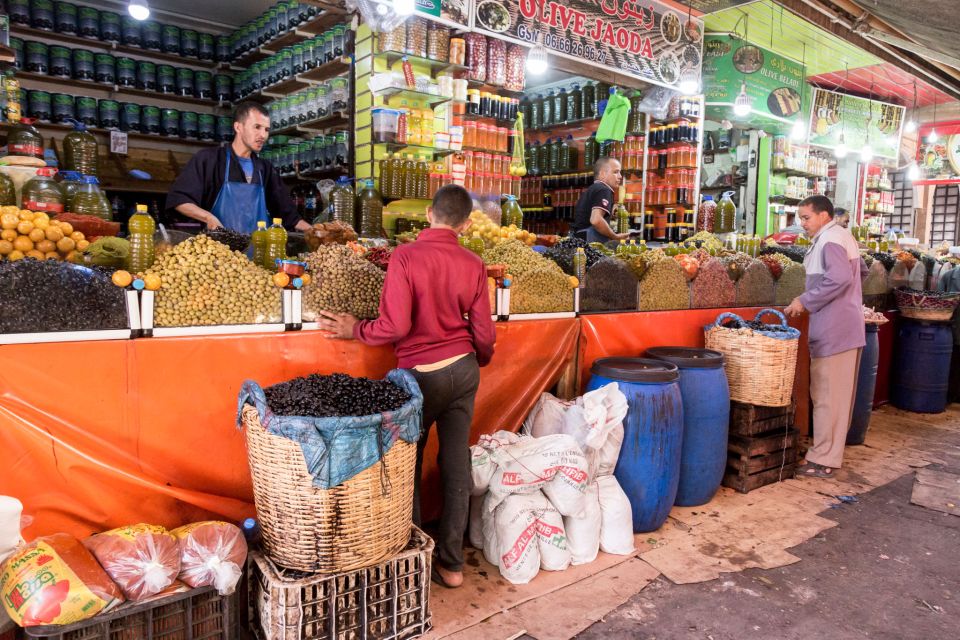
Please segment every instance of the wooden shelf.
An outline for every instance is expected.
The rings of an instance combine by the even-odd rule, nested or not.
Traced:
[[[228,107],[230,103],[198,98],[138,89],[137,88],[99,83],[93,81],[77,80],[22,71],[18,71],[16,77],[22,80],[51,83],[62,86],[101,91],[113,96],[141,96],[171,102],[212,107]]]
[[[132,57],[138,57],[160,62],[201,68],[214,71],[218,63],[212,60],[208,61],[182,55],[120,44],[116,42],[42,30],[11,23],[10,30],[11,35],[28,39],[40,39],[49,41],[54,45],[75,45],[100,51],[110,52],[115,54],[119,53]]]
[[[8,46],[0,45],[0,64],[13,64],[15,61],[15,53],[12,48]]]
[[[349,113],[338,111],[322,118],[319,118],[295,125],[290,126],[270,131],[271,136],[280,135],[289,135],[317,133],[340,126],[346,126],[349,122]]]
[[[263,103],[269,102],[275,99],[284,97],[292,93],[321,83],[339,76],[349,71],[351,67],[351,60],[348,56],[341,58],[300,73],[248,95],[242,100],[252,100]]]
[[[275,54],[285,47],[294,45],[321,34],[329,28],[346,20],[346,14],[343,8],[328,6],[324,12],[308,21],[300,24],[258,47],[246,52],[232,61],[232,65],[247,67],[270,56]]]
[[[136,132],[127,132],[128,138],[132,140],[147,140],[200,147],[213,146],[219,146],[221,142],[199,140],[148,134],[144,134]],[[50,123],[38,123],[33,124],[41,133],[46,132],[54,133],[61,132],[65,133],[74,130],[73,125]],[[110,130],[96,127],[87,127],[87,131],[105,136],[107,140],[106,148],[109,149],[109,140]],[[9,123],[0,123],[0,131],[7,132],[14,126]]]
[[[803,200],[799,198],[788,197],[783,195],[772,195],[768,197],[768,201],[780,203],[788,205],[797,205]]]
[[[810,179],[825,179],[828,177],[821,175],[799,170],[783,168],[784,169],[772,169],[770,173],[785,175],[795,177],[804,177]]]

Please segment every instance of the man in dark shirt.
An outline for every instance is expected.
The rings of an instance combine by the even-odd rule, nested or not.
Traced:
[[[439,189],[426,213],[432,226],[421,232],[416,243],[397,246],[389,263],[377,320],[358,320],[351,315],[321,312],[320,328],[336,338],[355,338],[368,345],[393,344],[400,367],[410,369],[424,394],[423,427],[418,447],[414,495],[414,523],[420,524],[419,488],[423,453],[431,425],[436,421],[439,440],[438,458],[443,498],[434,580],[450,588],[462,585],[463,539],[468,520],[471,473],[469,442],[474,401],[479,383],[479,368],[488,364],[493,355],[496,332],[491,316],[486,270],[481,259],[459,245],[456,237],[470,226],[471,198],[465,189],[455,184]]]
[[[573,230],[578,237],[589,242],[605,242],[627,238],[630,233],[616,234],[608,222],[612,213],[617,191],[622,183],[621,167],[619,161],[608,157],[602,157],[594,165],[595,182],[580,197],[575,207]]]
[[[256,155],[263,147],[269,135],[270,121],[268,112],[263,106],[253,102],[243,102],[236,108],[233,125],[235,133],[234,141],[227,146],[202,150],[193,156],[176,180],[167,196],[166,209],[202,222],[210,229],[226,227],[245,233],[252,233],[260,220],[269,223],[273,217],[282,218],[284,226],[291,230],[306,230],[310,225],[299,216],[290,197],[288,189],[273,166]]]

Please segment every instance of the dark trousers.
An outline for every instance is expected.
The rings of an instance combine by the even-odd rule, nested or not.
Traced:
[[[438,561],[444,568],[454,571],[461,571],[463,563],[463,540],[468,521],[471,484],[471,466],[469,448],[470,430],[480,375],[476,355],[470,354],[440,370],[429,372],[410,371],[418,383],[424,397],[422,430],[417,452],[413,518],[417,526],[421,526],[420,489],[423,456],[431,425],[437,424],[439,443],[438,463],[440,474],[443,501],[439,529],[439,538],[436,543]]]

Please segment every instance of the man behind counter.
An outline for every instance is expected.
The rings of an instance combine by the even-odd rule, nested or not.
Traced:
[[[618,160],[603,156],[594,165],[595,182],[580,197],[575,207],[573,230],[576,236],[590,243],[624,239],[628,237],[629,233],[618,234],[610,227],[609,220],[616,197],[616,192],[622,183],[621,166]]]
[[[280,217],[287,229],[304,231],[311,226],[297,214],[288,191],[276,169],[257,155],[269,137],[270,121],[267,109],[259,104],[250,101],[238,104],[234,116],[235,140],[228,146],[205,149],[195,154],[173,184],[166,201],[166,208],[203,223],[210,229],[222,227],[249,234],[256,230],[258,221],[265,221],[269,226],[271,218]]]

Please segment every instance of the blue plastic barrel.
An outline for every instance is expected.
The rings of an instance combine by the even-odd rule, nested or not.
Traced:
[[[847,434],[846,445],[859,445],[864,443],[871,416],[876,384],[879,356],[879,341],[878,336],[879,324],[866,324],[866,343],[862,353],[859,367],[855,399],[851,424]]]
[[[675,501],[679,479],[683,426],[683,408],[677,366],[666,362],[639,358],[603,358],[593,363],[587,390],[594,390],[615,381],[628,400],[628,412],[624,422],[624,439],[614,474],[631,502],[634,531],[638,533],[656,530],[664,523]]]
[[[890,401],[898,408],[919,413],[941,413],[946,409],[952,346],[951,325],[902,319],[897,330],[893,362],[893,376]]]
[[[647,357],[669,362],[677,366],[679,371],[684,421],[679,483],[675,504],[679,506],[698,506],[710,501],[720,486],[726,466],[730,407],[729,387],[725,373],[723,356],[720,352],[706,349],[682,347],[659,347],[646,350]]]

